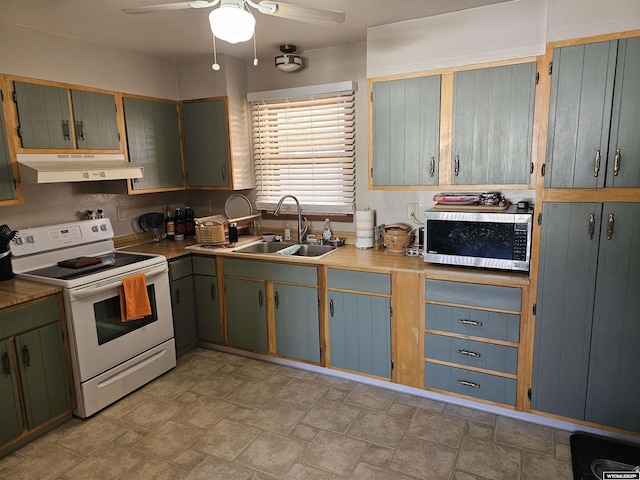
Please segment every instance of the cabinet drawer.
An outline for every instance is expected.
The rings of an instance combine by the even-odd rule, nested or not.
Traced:
[[[515,406],[516,398],[516,380],[499,376],[471,371],[465,369],[446,366],[425,362],[425,387],[433,388],[503,404]]]
[[[57,297],[53,297],[24,306],[20,306],[0,313],[0,338],[4,338],[16,335],[60,320],[60,309]]]
[[[452,307],[444,305],[427,304],[425,310],[425,326],[428,329],[492,339],[519,343],[520,315],[456,307]]]
[[[346,270],[342,270],[330,268],[328,271],[328,287],[331,288],[385,294],[390,294],[391,287],[390,274],[383,274]]]
[[[192,261],[191,257],[186,257],[180,259],[174,260],[169,263],[169,269],[170,281],[175,281],[181,278],[188,276],[192,274]]]
[[[216,276],[217,272],[216,261],[216,257],[211,257],[193,256],[192,261],[193,273],[196,274],[212,276]]]
[[[430,334],[425,334],[425,357],[448,362],[499,372],[513,374],[517,374],[517,348],[507,346],[475,341],[459,338]]]
[[[521,310],[521,289],[514,287],[508,287],[447,281],[433,280],[426,280],[425,291],[425,299],[440,302],[497,309],[518,312]]]
[[[271,280],[284,283],[293,283],[311,285],[317,286],[317,271],[316,267],[308,266],[302,266],[258,261],[234,259],[224,258],[224,275],[238,277],[266,280]]]

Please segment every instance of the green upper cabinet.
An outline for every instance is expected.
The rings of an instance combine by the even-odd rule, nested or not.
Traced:
[[[128,97],[124,97],[123,101],[129,161],[144,168],[144,177],[140,179],[134,179],[131,184],[133,190],[168,189],[179,189],[184,187],[180,138],[178,109],[176,103],[172,102]]]
[[[637,134],[640,127],[640,38],[625,39],[555,48],[553,57],[551,95],[545,171],[545,187],[559,188],[640,187],[640,139]]]
[[[40,84],[16,81],[14,85],[15,99],[17,106],[20,136],[23,149],[68,149],[97,150],[119,150],[120,144],[117,126],[117,115],[114,95],[110,94],[74,89],[70,91],[66,88]]]
[[[117,113],[114,95],[80,90],[71,90],[71,94],[75,127],[77,149],[98,150],[119,150],[120,141],[117,126]]]
[[[438,169],[440,130],[440,97],[441,75],[432,75],[423,77],[373,82],[371,95],[373,119],[372,142],[372,182],[374,186],[401,185],[438,185]]]
[[[187,180],[189,187],[231,187],[230,152],[226,103],[224,98],[183,103],[183,119],[187,172]]]
[[[457,185],[529,184],[530,179],[534,109],[536,66],[534,62],[454,72],[451,184]]]
[[[16,199],[16,191],[12,166],[10,153],[9,149],[4,111],[2,104],[4,101],[4,92],[0,89],[0,201],[5,200],[12,200]]]

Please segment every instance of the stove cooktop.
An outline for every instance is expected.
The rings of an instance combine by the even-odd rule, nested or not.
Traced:
[[[100,259],[100,263],[78,268],[64,267],[55,265],[30,271],[24,273],[29,275],[52,279],[65,280],[73,280],[100,272],[138,263],[153,257],[149,255],[121,252],[115,252],[95,257]]]

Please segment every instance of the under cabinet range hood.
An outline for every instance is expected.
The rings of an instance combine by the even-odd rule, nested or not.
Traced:
[[[33,154],[16,154],[21,182],[41,184],[46,183],[78,182],[143,178],[143,167],[129,163],[123,154]]]

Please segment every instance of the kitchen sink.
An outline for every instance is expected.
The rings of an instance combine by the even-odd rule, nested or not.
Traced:
[[[279,252],[282,255],[308,257],[319,257],[334,250],[338,247],[331,245],[321,245],[299,244],[284,242],[258,242],[233,250],[236,252],[241,253],[264,254],[275,254]],[[289,250],[291,251],[283,251],[289,247],[296,247]]]
[[[293,243],[279,242],[258,242],[247,246],[236,249],[233,251],[240,253],[270,254],[278,252],[278,251],[288,247],[294,245]]]
[[[332,245],[310,245],[305,244],[300,246],[300,248],[292,255],[299,256],[312,257],[319,256],[323,255],[336,249],[336,247]]]

